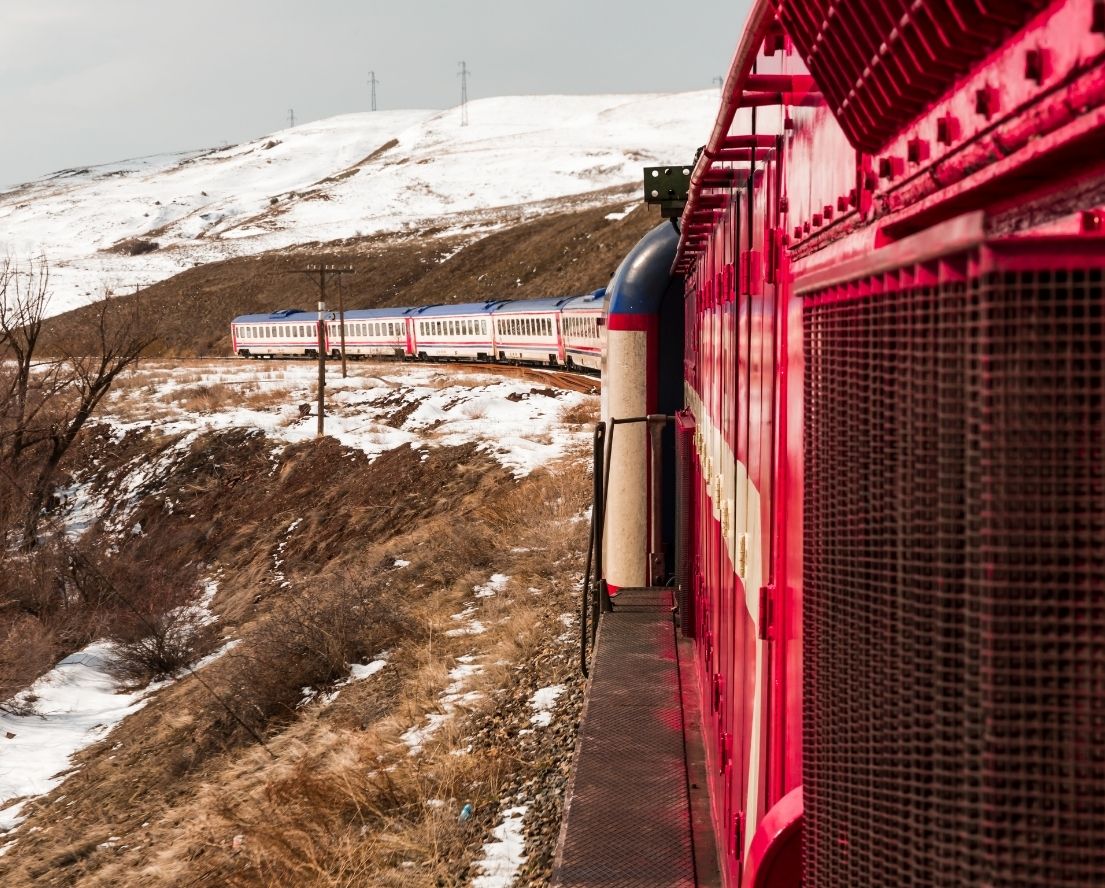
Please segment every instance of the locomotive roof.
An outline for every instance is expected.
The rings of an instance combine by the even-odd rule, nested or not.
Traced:
[[[562,311],[571,311],[586,310],[591,311],[603,309],[605,292],[605,288],[594,291],[593,293],[572,297],[570,297],[563,302]]]
[[[527,300],[510,300],[499,303],[492,311],[506,313],[550,312],[559,310],[564,304],[576,297],[568,296],[561,296],[557,297],[549,297]]]
[[[313,321],[317,320],[317,312],[310,312],[299,309],[282,309],[267,313],[251,314],[235,317],[232,323],[288,322]]]
[[[318,311],[304,311],[300,309],[284,309],[265,314],[244,315],[234,318],[233,323],[287,322],[291,323],[302,322],[316,322],[318,318]],[[398,307],[362,309],[353,309],[345,311],[345,317],[347,321],[354,320],[377,319],[387,318],[398,319],[409,313],[410,309]],[[338,313],[337,308],[328,308],[324,313],[328,318],[332,315],[336,318]]]
[[[406,313],[413,317],[443,317],[465,315],[480,315],[487,314],[503,303],[500,299],[482,302],[451,304],[438,304],[411,308]]]

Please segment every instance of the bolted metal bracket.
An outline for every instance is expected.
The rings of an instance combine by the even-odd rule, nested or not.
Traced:
[[[678,218],[682,213],[687,201],[690,185],[691,165],[681,166],[647,167],[644,170],[644,193],[646,205],[660,205],[663,218]]]

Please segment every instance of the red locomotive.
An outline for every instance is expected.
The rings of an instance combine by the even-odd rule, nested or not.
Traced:
[[[715,126],[694,165],[646,172],[646,195],[678,220],[651,233],[622,265],[608,289],[600,524],[600,585],[613,594],[613,617],[632,590],[674,586],[680,632],[690,637],[710,794],[709,815],[722,877],[728,886],[1091,886],[1105,880],[1105,1],[1078,0],[757,0],[731,64]],[[560,884],[603,884],[572,869],[572,843],[561,847]],[[583,818],[587,778],[579,771],[567,815]],[[585,723],[581,769],[596,735]]]

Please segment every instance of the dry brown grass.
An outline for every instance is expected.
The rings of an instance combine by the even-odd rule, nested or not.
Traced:
[[[570,426],[592,426],[598,421],[598,404],[596,399],[589,399],[578,404],[566,406],[561,412],[560,417],[561,422]]]
[[[147,534],[133,542],[138,556],[156,535],[161,559],[224,570],[216,608],[240,645],[204,671],[205,681],[266,742],[263,748],[192,678],[159,693],[99,746],[82,753],[80,770],[56,793],[33,805],[17,846],[0,860],[0,883],[14,887],[48,885],[422,886],[462,884],[498,815],[502,794],[533,766],[494,725],[504,718],[503,695],[542,680],[544,646],[562,629],[556,617],[570,604],[584,526],[575,520],[588,503],[589,479],[573,460],[516,482],[471,448],[435,450],[426,462],[408,447],[389,452],[370,464],[327,440],[287,448],[275,473],[264,438],[236,432],[202,442],[178,470],[183,482],[166,491],[180,510],[167,517],[157,500],[139,514]],[[356,662],[377,656],[389,649],[388,665],[376,677],[345,687],[334,702],[299,706],[303,685],[324,689]],[[442,696],[461,655],[474,655],[484,671],[467,679],[463,691],[481,694],[451,711]],[[417,755],[410,755],[403,733],[446,713],[450,715]],[[471,590],[496,570],[513,577],[506,589],[491,598],[476,598]],[[466,607],[487,629],[480,635],[448,635]],[[239,505],[234,487],[248,478],[253,497],[248,509]],[[477,810],[471,822],[459,823],[456,814],[466,801]],[[277,552],[289,587],[273,574]],[[411,563],[394,569],[395,557]]]
[[[217,412],[240,402],[241,396],[234,388],[223,383],[202,383],[193,386],[172,391],[163,396],[165,400],[177,405],[184,410],[194,413],[209,414]]]

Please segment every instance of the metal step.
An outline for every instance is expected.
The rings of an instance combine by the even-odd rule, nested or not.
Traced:
[[[551,884],[560,888],[635,888],[639,886],[692,886],[696,884],[684,745],[679,666],[672,618],[673,592],[667,588],[622,589],[614,599],[614,610],[602,617],[592,668],[592,679],[582,717],[576,761],[566,803]]]

